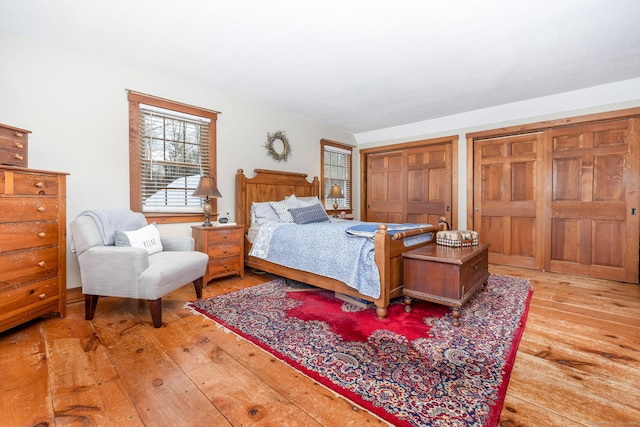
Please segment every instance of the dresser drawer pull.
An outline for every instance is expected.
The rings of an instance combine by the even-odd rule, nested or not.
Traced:
[[[41,206],[36,209],[40,212],[44,212],[45,211],[45,207]]]
[[[46,234],[44,233],[46,232],[42,232],[38,233],[38,235],[40,238],[44,238]]]
[[[43,182],[37,182],[35,185],[36,188],[43,188],[44,186]]]
[[[45,299],[46,295],[47,294],[42,293],[44,294],[40,294],[37,296],[41,299]]]
[[[227,239],[228,236],[225,234],[224,236],[223,234],[223,239]]]
[[[15,134],[16,137],[22,137],[24,136],[23,133],[17,132]]]
[[[15,147],[19,149],[23,149],[24,147],[25,146],[21,143],[17,142],[15,143]]]
[[[472,267],[473,269],[477,271],[479,268],[480,264],[479,262],[475,264]]]
[[[227,249],[224,249],[223,252],[223,254],[227,254]]]
[[[43,267],[46,265],[44,261],[40,261],[38,264],[38,266]]]
[[[15,154],[15,156],[14,156],[16,160],[24,160],[24,157],[23,156],[19,154]]]

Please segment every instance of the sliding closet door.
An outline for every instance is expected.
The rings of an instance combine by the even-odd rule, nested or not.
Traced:
[[[540,164],[542,160],[542,132],[522,135],[511,136],[482,140],[474,142],[474,212],[473,229],[478,231],[482,242],[490,244],[489,253],[489,261],[493,263],[539,268],[540,243],[539,238],[544,224],[538,220],[543,183]]]
[[[638,282],[639,220],[638,222],[640,196],[639,175],[639,129],[638,119],[630,119],[550,130],[549,157],[552,163],[552,197],[550,209],[551,222],[550,237],[550,256],[545,265],[548,270],[630,282]]]

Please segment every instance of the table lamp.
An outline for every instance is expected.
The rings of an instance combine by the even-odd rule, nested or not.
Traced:
[[[338,203],[336,199],[340,198],[344,198],[343,194],[342,189],[338,184],[334,184],[331,188],[331,189],[328,195],[328,198],[333,198],[334,202],[333,203],[334,214],[333,215],[334,218],[337,218],[338,214],[337,216]]]
[[[203,209],[205,217],[205,221],[202,226],[212,226],[212,223],[210,221],[210,217],[212,213],[212,206],[210,202],[210,197],[218,198],[222,196],[217,187],[215,183],[215,179],[210,176],[202,176],[198,185],[198,186],[191,196],[203,198],[205,199]]]

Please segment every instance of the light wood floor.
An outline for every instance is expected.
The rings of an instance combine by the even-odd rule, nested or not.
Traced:
[[[31,322],[0,334],[0,426],[21,426],[254,426],[360,426],[385,424],[273,358],[251,344],[217,328],[214,323],[183,308],[184,303],[194,298],[193,286],[186,286],[164,299],[164,327],[152,329],[146,305],[130,300],[107,298],[100,300],[94,322],[84,321],[82,302],[69,303],[65,319],[50,318]],[[636,285],[496,266],[490,266],[490,272],[529,278],[535,288],[525,332],[519,348],[502,413],[500,426],[640,426],[640,287]],[[270,277],[248,272],[242,281],[237,277],[214,281],[203,291],[206,297],[264,281]]]

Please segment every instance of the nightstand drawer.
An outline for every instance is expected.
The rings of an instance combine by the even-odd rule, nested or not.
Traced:
[[[216,229],[206,232],[209,234],[208,239],[208,243],[209,247],[225,243],[239,243],[242,239],[242,230],[230,229],[226,227],[218,227],[221,229]]]
[[[241,251],[241,247],[236,243],[226,243],[208,247],[207,254],[212,258],[222,258],[226,257],[239,256]]]
[[[207,269],[208,276],[212,278],[216,277],[229,275],[237,273],[241,267],[240,262],[240,257],[236,256],[227,258],[215,259],[209,261]]]

